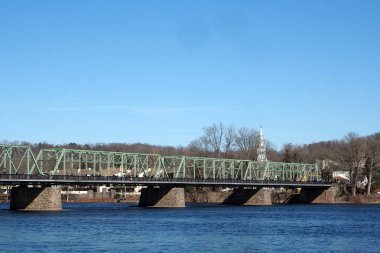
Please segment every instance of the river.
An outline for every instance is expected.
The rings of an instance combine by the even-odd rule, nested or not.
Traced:
[[[359,252],[380,252],[380,205],[284,205],[262,206],[233,206],[193,204],[181,209],[168,209],[140,208],[135,205],[122,203],[106,203],[70,204],[66,203],[62,212],[17,212],[8,210],[8,204],[0,204],[0,252],[167,252]]]

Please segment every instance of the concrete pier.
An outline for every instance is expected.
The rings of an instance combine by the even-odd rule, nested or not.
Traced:
[[[183,188],[160,188],[148,187],[142,189],[139,204],[140,207],[151,207],[172,208],[178,208],[185,207],[185,196]]]
[[[26,186],[21,186],[19,187],[13,187],[11,191],[10,204],[10,209],[13,210],[38,211],[58,211],[62,210],[61,193],[61,187],[33,187],[29,188]]]
[[[271,205],[272,203],[271,194],[272,190],[268,188],[245,189],[243,188],[237,188],[233,190],[233,191],[226,199],[223,203],[223,204],[232,205]]]
[[[327,189],[318,189],[302,188],[299,195],[299,203],[304,203],[323,204],[334,204],[335,202],[335,197],[337,193],[337,188],[335,187],[331,187]]]

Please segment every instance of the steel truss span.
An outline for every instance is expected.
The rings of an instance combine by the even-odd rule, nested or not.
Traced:
[[[39,167],[36,159],[32,150],[29,146],[19,146],[11,145],[13,146],[5,145],[0,145],[0,173],[7,174],[20,174],[24,173],[27,174],[31,174],[42,173]]]
[[[0,168],[4,174],[11,175],[15,174],[32,175],[37,175],[91,177],[102,176],[100,177],[113,176],[121,178],[147,178],[161,180],[172,179],[203,180],[213,180],[256,181],[301,182],[320,182],[321,174],[317,165],[313,164],[270,162],[260,162],[247,160],[179,156],[166,156],[155,154],[147,154],[68,149],[41,149],[36,156],[29,146],[18,146],[0,145]]]

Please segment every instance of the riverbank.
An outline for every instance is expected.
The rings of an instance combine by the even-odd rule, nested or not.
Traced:
[[[374,193],[370,195],[362,195],[360,194],[355,196],[355,197],[348,195],[347,195],[336,197],[336,203],[343,204],[345,203],[350,204],[380,204],[380,194],[376,193]]]
[[[131,194],[127,194],[120,196],[113,194],[95,194],[92,193],[88,194],[80,195],[76,194],[62,195],[62,201],[69,203],[109,203],[116,202],[131,203],[135,203],[139,202],[140,194],[138,193]],[[229,191],[215,191],[199,189],[185,192],[185,203],[202,203],[219,204],[224,202],[224,200],[232,193]],[[346,194],[341,194],[336,196],[334,200],[334,204],[380,204],[380,194],[376,192],[377,193],[372,193],[370,196],[358,194],[354,197],[350,195]],[[282,201],[278,201],[273,194],[272,199],[272,204],[286,204]],[[0,196],[0,203],[8,202],[8,195],[4,196]],[[286,194],[284,198],[288,198]]]
[[[223,203],[226,198],[231,194],[231,192],[225,191],[201,191],[185,192],[185,203],[198,203],[219,204]],[[355,197],[348,195],[344,195],[336,196],[334,200],[334,204],[380,204],[380,194],[374,193],[370,196],[364,195],[358,195]],[[140,194],[134,194],[132,195],[126,195],[120,198],[113,199],[111,198],[89,198],[71,199],[67,202],[78,203],[99,203],[116,202],[131,203],[135,203],[139,202]],[[277,202],[272,198],[272,204],[286,204]],[[66,199],[63,198],[63,201],[66,202]]]

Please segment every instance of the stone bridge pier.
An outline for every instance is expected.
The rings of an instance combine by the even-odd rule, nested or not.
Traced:
[[[273,193],[272,199],[273,203],[280,204],[296,204],[300,203],[307,204],[334,204],[338,189],[336,187],[322,188],[310,188],[304,187],[306,188],[292,188],[288,189],[284,188],[279,191],[279,189],[275,190],[274,195]]]
[[[270,205],[272,204],[272,200],[271,196],[273,191],[269,188],[263,188],[259,187],[254,189],[235,188],[231,194],[227,197],[223,203],[229,205]]]
[[[185,197],[184,188],[160,187],[149,187],[145,188],[142,188],[139,203],[138,205],[141,207],[151,207],[172,208],[178,208],[185,207]]]
[[[332,187],[328,188],[317,189],[307,188],[302,188],[299,194],[299,203],[303,203],[322,204],[333,204],[335,203],[335,199],[337,192],[337,188],[335,187]]]
[[[11,189],[10,204],[10,209],[13,210],[38,211],[58,211],[62,210],[61,193],[61,188],[59,187],[41,186],[43,187],[34,187],[20,186],[18,187],[14,187]]]

